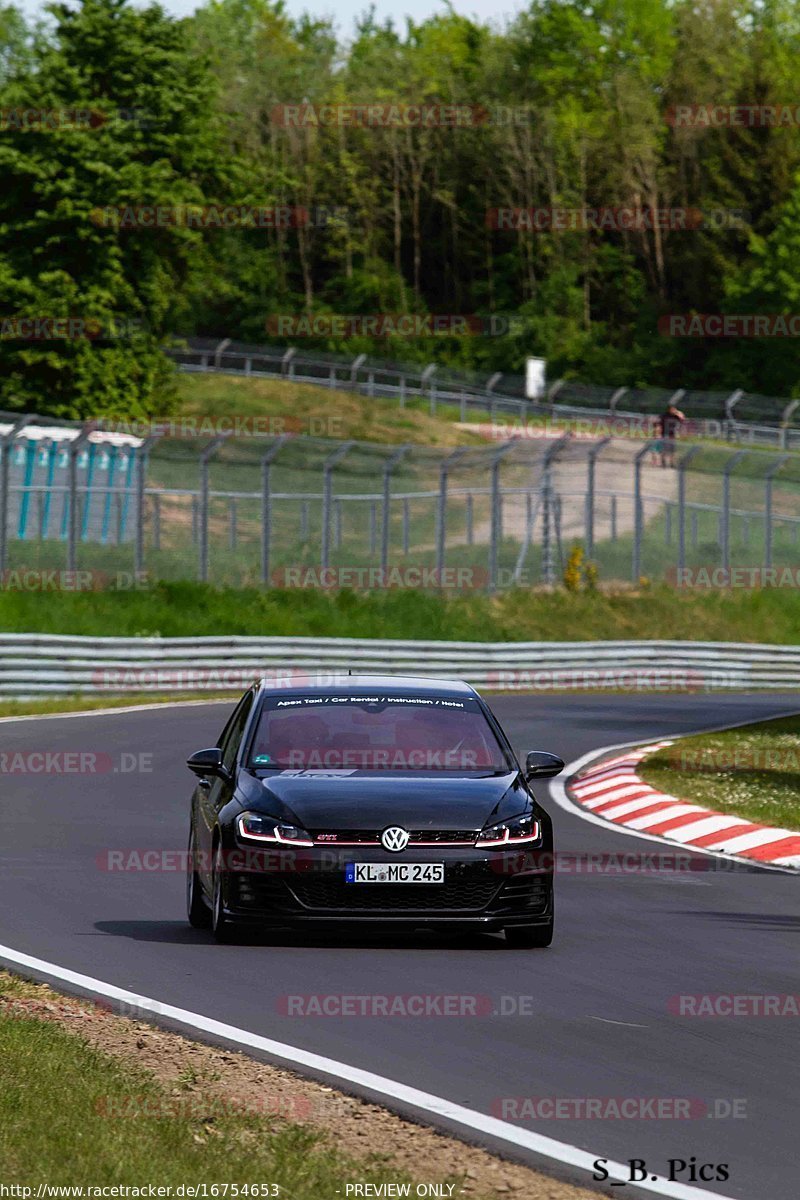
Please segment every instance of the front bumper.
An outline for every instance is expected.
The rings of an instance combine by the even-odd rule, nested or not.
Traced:
[[[268,852],[237,846],[238,854],[231,853],[223,884],[223,901],[227,914],[236,921],[285,926],[318,923],[375,925],[458,925],[496,931],[511,925],[547,924],[552,918],[552,853],[535,848],[528,851],[480,851],[473,848],[411,847],[402,855],[394,855],[374,846],[341,847],[325,846]],[[404,861],[444,863],[444,884],[366,884],[345,882],[345,863],[352,862],[398,863]]]

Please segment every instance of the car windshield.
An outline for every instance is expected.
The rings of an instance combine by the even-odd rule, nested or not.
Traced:
[[[331,694],[299,697],[268,697],[264,703],[251,750],[250,765],[258,769],[349,770],[363,769],[393,771],[508,771],[512,766],[477,701],[469,698]]]

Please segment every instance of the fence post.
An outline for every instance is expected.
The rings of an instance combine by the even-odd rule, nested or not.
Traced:
[[[789,428],[792,417],[797,408],[800,403],[799,399],[792,400],[784,407],[781,418],[780,439],[780,447],[784,449],[788,448],[788,440]]]
[[[499,550],[499,545],[501,534],[501,523],[499,475],[501,462],[504,456],[515,446],[518,439],[514,438],[502,444],[493,454],[490,461],[491,487],[490,535],[489,556],[489,592],[495,592],[497,585]]]
[[[745,394],[743,390],[737,389],[726,398],[724,404],[726,427],[726,439],[730,441],[733,433],[735,420],[734,411],[735,406]]]
[[[641,573],[641,546],[643,534],[643,513],[641,489],[641,472],[644,456],[659,444],[657,440],[653,440],[646,443],[634,458],[634,536],[632,558],[632,580],[634,584],[638,583]]]
[[[223,338],[218,344],[214,352],[214,369],[219,369],[221,365],[221,357],[224,352],[231,343],[231,338]]]
[[[437,368],[437,364],[431,363],[426,366],[422,372],[420,378],[420,388],[421,396],[424,396],[425,384],[431,379]],[[434,385],[431,381],[430,394],[430,414],[435,417],[436,406],[435,389]]]
[[[33,420],[32,415],[26,415],[16,421],[9,432],[0,439],[0,574],[5,571],[7,554],[10,466],[10,455],[16,438],[21,430]]]
[[[161,435],[156,433],[143,440],[137,451],[137,465],[135,502],[136,506],[135,519],[134,574],[138,577],[145,571],[145,543],[144,534],[145,512],[145,488],[150,449]],[[156,508],[154,508],[154,548],[160,548],[160,510],[156,521]],[[156,527],[158,523],[158,536],[156,536]],[[154,500],[161,499],[155,495]]]
[[[440,481],[437,512],[437,521],[436,540],[437,544],[436,561],[439,584],[441,588],[445,557],[446,541],[446,517],[448,473],[451,467],[468,452],[468,448],[459,448],[446,455],[440,465]]]
[[[156,492],[152,497],[153,503],[153,548],[160,551],[161,545],[161,524],[160,493]]]
[[[271,466],[275,458],[288,439],[288,435],[284,434],[277,437],[270,447],[261,458],[262,488],[261,505],[261,581],[263,586],[268,586],[270,581],[271,534],[272,526]]]
[[[571,439],[571,434],[567,433],[555,441],[544,453],[542,465],[542,582],[550,586],[554,581],[552,546],[550,527],[553,516],[554,498],[552,488],[552,466],[560,451]],[[561,554],[560,537],[560,511],[555,514],[555,525],[560,554]]]
[[[726,570],[730,567],[730,480],[732,470],[745,455],[750,452],[743,450],[735,453],[727,460],[723,468],[723,503],[720,524],[720,534],[722,567]]]
[[[367,355],[362,353],[355,358],[350,365],[350,376],[351,390],[359,391],[358,376],[358,372],[360,368],[367,360]]]
[[[332,495],[332,469],[350,450],[356,443],[352,440],[340,444],[323,462],[323,491],[322,514],[321,549],[321,566],[324,571],[328,568],[330,555],[330,522]]]
[[[293,360],[298,351],[295,347],[289,347],[281,358],[281,374],[286,376],[291,380],[294,375],[294,367]]]
[[[611,441],[611,437],[606,437],[589,449],[587,468],[586,521],[585,540],[587,557],[591,558],[594,547],[595,480],[596,460],[603,450]]]
[[[678,570],[684,569],[686,564],[686,530],[685,526],[686,508],[686,479],[685,474],[688,464],[699,451],[701,447],[693,447],[679,459],[677,466],[678,476]]]
[[[381,531],[381,555],[380,560],[381,570],[385,577],[388,570],[390,523],[391,482],[392,473],[411,448],[409,445],[403,445],[396,450],[384,464],[383,473],[383,497]]]
[[[229,548],[235,549],[237,544],[237,500],[234,496],[229,499]]]
[[[609,411],[611,415],[615,415],[618,403],[624,394],[630,389],[626,386],[615,389],[609,400]]]
[[[78,458],[81,449],[88,439],[92,430],[92,426],[85,426],[69,445],[68,450],[68,502],[69,506],[68,523],[67,568],[70,573],[76,571],[76,550],[79,516],[78,510],[77,473]]]
[[[774,462],[767,470],[765,478],[765,541],[764,564],[765,568],[770,568],[772,564],[773,520],[773,483],[775,474],[789,459],[790,455],[783,455]]]
[[[226,432],[214,438],[203,450],[200,457],[200,490],[198,520],[198,532],[199,554],[198,570],[200,582],[208,582],[209,549],[208,542],[209,496],[209,465],[212,457],[230,434]]]

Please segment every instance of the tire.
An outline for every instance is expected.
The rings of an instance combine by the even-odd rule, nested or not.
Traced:
[[[521,926],[507,927],[505,931],[506,943],[511,948],[525,949],[534,948],[544,948],[550,946],[553,938],[554,926],[552,918],[548,924],[535,926]]]
[[[212,875],[212,893],[211,926],[216,941],[221,944],[229,944],[235,940],[234,926],[230,918],[225,914],[223,898],[222,875],[224,863],[221,840],[217,845],[215,852]]]
[[[506,942],[509,947],[522,949],[545,948],[552,944],[554,929],[554,898],[551,890],[549,903],[550,909],[550,918],[546,924],[506,927],[505,932]]]
[[[194,929],[210,929],[212,922],[211,911],[205,899],[200,880],[194,867],[195,853],[195,843],[194,828],[190,830],[186,883],[187,916],[189,923]]]

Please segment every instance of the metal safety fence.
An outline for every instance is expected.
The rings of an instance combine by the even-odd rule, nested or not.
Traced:
[[[461,421],[525,421],[533,417],[557,417],[563,420],[591,420],[616,432],[629,428],[655,434],[656,419],[671,401],[680,406],[687,416],[687,431],[693,436],[782,448],[800,447],[800,399],[766,396],[737,389],[730,391],[603,386],[562,379],[553,381],[535,401],[526,396],[524,376],[503,372],[481,373],[453,369],[437,363],[420,364],[396,363],[362,354],[352,358],[316,350],[303,352],[294,346],[260,346],[226,339],[190,338],[167,349],[168,354],[182,371],[264,377],[351,391],[367,396],[394,400],[402,407],[412,401],[423,402],[434,416],[441,407],[456,408]]]
[[[479,441],[454,448],[339,441],[303,436],[177,437],[171,428],[139,437],[87,426],[0,415],[0,587],[35,587],[39,572],[80,572],[83,587],[150,579],[197,579],[217,584],[322,587],[424,587],[490,591],[509,586],[558,583],[576,546],[594,563],[601,581],[665,580],[683,586],[726,586],[733,571],[742,586],[791,580],[797,568],[800,531],[800,454],[705,443],[674,447],[671,443],[568,434]]]
[[[348,671],[365,674],[464,679],[475,686],[494,691],[592,691],[609,688],[641,691],[800,690],[800,647],[676,641],[536,642],[506,643],[273,637],[121,638],[17,634],[0,634],[0,698],[70,694],[105,695],[241,693],[256,679],[267,677],[275,686],[291,688],[344,683]]]

